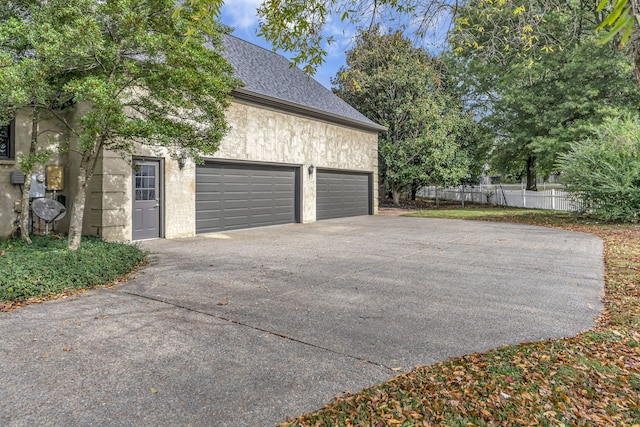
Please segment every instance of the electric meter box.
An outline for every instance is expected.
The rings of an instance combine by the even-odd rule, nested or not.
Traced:
[[[10,174],[10,183],[13,185],[24,185],[25,181],[25,176],[22,172],[15,170],[17,171],[12,171]]]
[[[31,198],[42,198],[46,196],[46,178],[44,174],[40,173],[34,173],[32,176],[30,191],[29,196]]]
[[[49,165],[46,170],[47,180],[47,189],[50,191],[60,191],[64,190],[64,166]]]

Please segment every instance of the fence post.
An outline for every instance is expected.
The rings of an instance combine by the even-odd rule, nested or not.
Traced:
[[[555,189],[551,189],[551,196],[552,206],[552,210],[555,210],[556,208],[556,200]]]
[[[523,208],[524,208],[528,207],[526,205],[526,188],[523,188]]]

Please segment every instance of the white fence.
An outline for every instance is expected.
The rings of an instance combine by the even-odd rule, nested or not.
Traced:
[[[526,208],[566,211],[576,211],[580,209],[579,203],[572,199],[567,192],[555,188],[542,191],[528,191],[524,189],[512,189],[513,186],[481,185],[477,186],[465,186],[444,188],[440,187],[423,187],[415,194],[419,197],[431,199],[474,203]]]

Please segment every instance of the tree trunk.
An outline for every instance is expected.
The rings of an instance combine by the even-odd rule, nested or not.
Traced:
[[[22,192],[21,206],[21,210],[19,218],[19,222],[21,239],[31,245],[32,241],[30,238],[30,200],[29,195],[31,186],[31,182],[32,174],[29,170],[25,175],[25,181]]]
[[[535,164],[536,160],[535,156],[531,155],[527,158],[526,167],[526,172],[527,176],[526,189],[532,191],[537,191],[537,178],[535,168]]]
[[[412,185],[411,188],[411,200],[414,201],[416,200],[417,192],[419,188],[419,186],[417,185]]]
[[[636,81],[637,85],[640,86],[640,43],[637,39],[637,34],[632,34],[631,38],[632,42],[632,47],[634,66],[634,74]],[[632,8],[631,12],[633,17],[636,18],[640,12],[640,6],[637,0],[633,0],[630,2]],[[634,29],[633,33],[637,33],[638,29],[638,23],[634,23]]]
[[[82,157],[77,180],[77,188],[75,196],[73,198],[73,203],[70,215],[70,220],[68,242],[67,246],[69,250],[77,250],[80,246],[82,233],[86,199],[86,194],[87,186],[93,174],[97,158],[101,150],[104,141],[104,137],[96,143],[92,150],[84,152]]]
[[[70,218],[68,241],[68,250],[76,250],[80,247],[86,199],[87,173],[87,162],[85,161],[86,153],[83,157],[77,180],[77,188],[75,196],[73,198],[73,203]]]
[[[640,46],[635,47],[634,58],[634,74],[636,81],[637,85],[640,86]]]
[[[394,188],[393,190],[392,188],[392,198],[394,206],[400,206],[400,199],[401,191],[398,189]]]
[[[30,194],[32,174],[37,146],[38,130],[39,110],[35,107],[32,113],[32,125],[30,145],[28,156],[24,161],[27,166],[22,171],[25,175],[25,182],[23,187],[21,205],[21,210],[19,219],[21,238],[28,243],[31,244],[30,233]]]

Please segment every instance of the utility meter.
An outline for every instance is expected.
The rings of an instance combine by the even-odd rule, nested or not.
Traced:
[[[34,173],[32,176],[30,191],[29,196],[31,198],[41,198],[46,196],[46,178],[44,174],[40,173]]]

